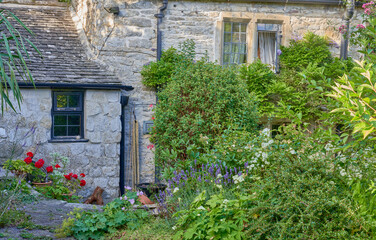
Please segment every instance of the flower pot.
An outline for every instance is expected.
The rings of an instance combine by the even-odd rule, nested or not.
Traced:
[[[39,183],[41,182],[37,183],[39,182],[32,182],[32,186],[33,184],[34,186],[40,188],[38,187],[42,187],[51,186],[52,185],[52,181],[48,181],[50,182]]]
[[[145,183],[141,183],[136,185],[136,187],[142,191],[147,197],[151,197],[152,195],[157,194],[160,192],[158,191],[162,191],[166,189],[167,185],[163,184]]]

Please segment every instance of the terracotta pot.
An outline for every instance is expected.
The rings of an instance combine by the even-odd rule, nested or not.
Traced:
[[[154,195],[159,193],[159,191],[162,191],[166,189],[167,185],[163,184],[145,183],[141,183],[136,185],[136,187],[142,191],[147,197],[150,197]]]
[[[138,200],[144,205],[153,204],[155,203],[148,198],[148,197],[144,195],[140,195],[138,198]]]
[[[32,183],[34,186],[40,188],[38,187],[42,187],[51,186],[52,185],[52,181],[48,181],[50,182],[39,183],[35,182]]]

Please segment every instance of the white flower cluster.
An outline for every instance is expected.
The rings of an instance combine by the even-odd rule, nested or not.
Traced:
[[[330,142],[326,144],[324,148],[325,148],[326,151],[331,152],[335,150],[335,148],[332,144],[331,142]]]
[[[270,137],[271,133],[270,129],[268,128],[267,128],[263,129],[263,131],[261,132],[261,136],[262,135],[265,137]]]
[[[264,142],[261,144],[262,148],[266,148],[274,142],[271,138],[268,142]]]
[[[235,184],[237,184],[244,181],[244,178],[243,173],[242,175],[238,176],[240,175],[235,175],[232,177],[234,181]]]
[[[201,210],[207,210],[202,206],[200,206],[196,209]]]

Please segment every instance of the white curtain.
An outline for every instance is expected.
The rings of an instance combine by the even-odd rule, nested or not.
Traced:
[[[263,63],[268,64],[272,67],[273,71],[275,69],[276,53],[276,35],[275,33],[265,32],[258,32],[259,53],[259,55],[260,59]]]

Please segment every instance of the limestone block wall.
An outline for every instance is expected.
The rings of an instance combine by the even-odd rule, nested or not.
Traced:
[[[192,38],[196,42],[198,51],[203,55],[206,50],[211,61],[220,61],[221,50],[222,24],[224,19],[236,21],[241,20],[248,20],[251,27],[247,28],[252,36],[248,44],[253,45],[256,37],[255,24],[258,22],[282,22],[282,44],[287,46],[290,39],[303,36],[308,31],[324,36],[328,36],[333,41],[340,45],[341,37],[338,31],[339,26],[344,24],[342,18],[345,8],[338,6],[326,6],[318,4],[311,5],[295,4],[235,3],[231,3],[184,1],[169,1],[169,5],[164,22],[162,30],[164,31],[164,49],[175,46],[177,42]],[[339,48],[333,47],[331,49],[335,55],[339,56]],[[352,24],[356,24],[360,22],[356,14]],[[355,55],[356,50],[349,52]]]
[[[51,134],[51,118],[52,96],[50,89],[22,89],[22,93],[24,100],[21,106],[21,110],[16,113],[8,109],[0,119],[0,162],[9,158],[13,146],[16,146],[20,151],[16,153],[16,157],[23,156],[28,151],[36,152],[36,159],[42,158],[48,163],[51,159],[50,154],[56,152],[69,157],[71,165],[70,168],[72,172],[79,173],[84,172],[86,176],[87,185],[80,194],[86,197],[90,195],[96,186],[102,187],[105,191],[103,196],[107,201],[119,195],[119,163],[121,128],[120,116],[121,114],[120,91],[114,91],[86,90],[84,96],[84,122],[85,128],[84,137],[89,142],[75,142],[63,143],[49,142]],[[24,136],[34,125],[35,131],[30,137],[26,138]]]
[[[149,108],[149,104],[155,104],[155,92],[142,86],[140,72],[143,65],[155,60],[156,54],[156,34],[157,20],[154,15],[162,5],[161,1],[151,0],[72,0],[72,15],[84,41],[88,47],[88,54],[91,59],[98,60],[110,67],[125,84],[131,85],[136,89],[126,94],[130,96],[129,103],[126,109],[126,123],[135,117],[142,126],[143,122],[151,120],[152,112]],[[283,33],[282,44],[287,45],[290,38],[303,36],[308,30],[320,35],[326,35],[339,45],[341,40],[337,29],[343,23],[342,19],[344,8],[336,6],[285,4],[236,3],[193,1],[169,1],[169,2],[161,28],[163,32],[163,50],[172,46],[176,47],[181,42],[188,39],[193,39],[196,43],[197,51],[202,55],[207,51],[210,61],[220,61],[221,53],[222,23],[224,19],[248,19],[252,30],[258,21],[278,21],[283,23]],[[141,181],[148,182],[153,181],[154,175],[153,153],[146,148],[149,143],[149,136],[144,134],[141,126],[140,130],[140,151]],[[119,7],[119,15],[108,13],[104,8]],[[339,48],[332,47],[333,54],[339,55]],[[129,139],[129,124],[126,128],[126,141]],[[254,44],[254,36],[250,36],[250,44]],[[130,142],[126,142],[126,156],[129,154],[127,146]],[[350,53],[354,54],[355,50],[351,49]]]
[[[152,117],[152,112],[149,106],[156,104],[156,98],[154,90],[146,88],[141,84],[141,78],[140,71],[143,65],[156,59],[156,20],[154,16],[157,12],[159,5],[156,1],[127,1],[113,0],[107,1],[77,0],[72,2],[72,15],[77,27],[82,40],[88,47],[88,54],[91,59],[99,61],[107,66],[114,71],[119,79],[125,84],[134,87],[133,91],[123,93],[130,97],[128,105],[125,110],[125,146],[125,157],[129,158],[130,131],[131,133],[130,121],[136,119],[140,125],[139,131],[140,177],[140,182],[154,182],[154,163],[153,152],[146,147],[150,144],[149,135],[144,134],[142,126],[145,121],[150,121]],[[120,14],[116,16],[107,12],[104,8],[116,6],[120,8]]]

